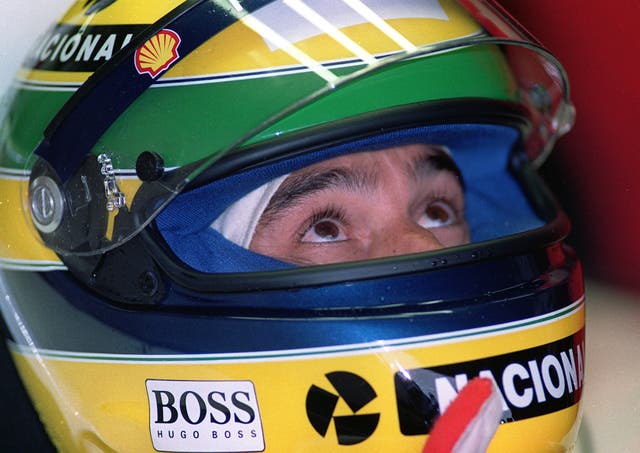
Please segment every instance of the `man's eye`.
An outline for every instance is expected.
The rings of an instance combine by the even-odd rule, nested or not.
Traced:
[[[435,228],[449,225],[457,221],[456,213],[453,207],[449,203],[442,201],[435,201],[428,205],[418,222],[423,228]]]
[[[345,240],[346,237],[338,223],[330,219],[324,219],[315,223],[306,231],[301,240],[303,242],[332,242]]]

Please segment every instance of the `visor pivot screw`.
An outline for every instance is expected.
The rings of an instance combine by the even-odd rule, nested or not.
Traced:
[[[146,271],[140,275],[139,280],[140,288],[142,292],[146,295],[150,297],[155,295],[159,288],[159,283],[157,275],[151,271]]]
[[[33,222],[39,231],[43,233],[52,233],[58,228],[62,220],[64,205],[64,198],[60,189],[56,183],[52,178],[45,176],[39,176],[34,179],[30,186],[30,207]]]
[[[164,173],[164,162],[162,158],[158,153],[151,151],[143,151],[138,157],[136,161],[136,172],[139,179],[146,182],[151,182],[160,179]]]

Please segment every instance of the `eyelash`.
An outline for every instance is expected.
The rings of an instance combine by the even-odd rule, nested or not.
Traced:
[[[298,233],[299,239],[302,239],[309,229],[320,221],[328,219],[336,221],[344,225],[347,225],[347,219],[346,212],[341,208],[334,206],[329,206],[325,208],[314,210],[312,214],[302,226]]]
[[[463,210],[457,204],[454,198],[446,195],[439,195],[435,194],[429,194],[425,201],[424,205],[427,206],[431,205],[431,204],[440,202],[449,205],[454,211],[457,217],[461,217]]]

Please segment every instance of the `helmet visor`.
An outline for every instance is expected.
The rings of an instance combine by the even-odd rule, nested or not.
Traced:
[[[455,98],[488,98],[518,103],[527,111],[531,126],[524,139],[530,159],[542,159],[560,134],[567,131],[573,119],[565,73],[556,60],[530,39],[529,35],[485,1],[404,0],[395,2],[346,0],[328,2],[319,0],[233,1],[223,2],[192,2],[162,19],[152,31],[141,36],[96,72],[69,101],[50,125],[43,140],[26,164],[32,179],[22,198],[44,244],[61,254],[94,255],[113,249],[138,234],[185,186],[224,155],[241,151],[249,145],[312,126],[413,103]]]

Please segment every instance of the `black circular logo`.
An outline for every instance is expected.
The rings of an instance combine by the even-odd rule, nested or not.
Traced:
[[[321,436],[325,437],[333,421],[338,443],[342,445],[352,445],[362,442],[372,435],[378,425],[380,414],[376,413],[359,413],[365,406],[377,397],[376,393],[367,381],[355,374],[343,371],[336,371],[325,375],[332,387],[329,391],[313,384],[309,389],[306,399],[306,409],[308,418],[312,426]],[[341,398],[351,410],[350,414],[336,414],[336,407]]]

